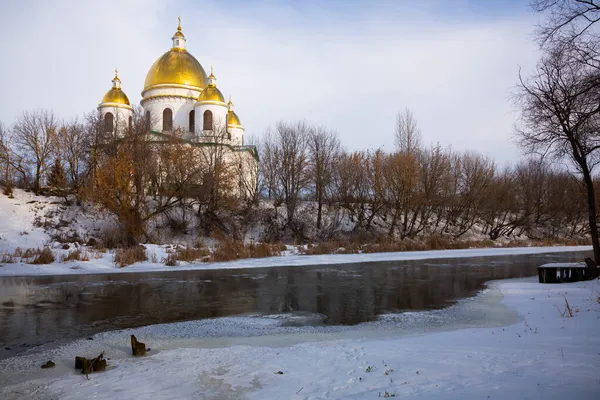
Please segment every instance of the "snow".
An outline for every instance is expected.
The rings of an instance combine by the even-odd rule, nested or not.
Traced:
[[[585,268],[587,267],[585,263],[547,263],[542,265],[539,267],[546,268]]]
[[[184,270],[230,269],[271,267],[284,266],[307,266],[316,265],[413,260],[478,257],[485,257],[550,253],[585,251],[591,250],[591,246],[568,246],[466,249],[398,252],[358,254],[295,255],[287,255],[253,259],[243,259],[229,262],[181,263],[177,266],[167,266],[162,263],[166,256],[168,245],[145,245],[147,254],[151,261],[141,262],[121,268],[113,263],[113,256],[111,252],[90,254],[90,261],[82,261],[60,262],[60,255],[66,255],[68,250],[54,250],[58,260],[53,263],[45,265],[34,265],[23,262],[0,264],[0,276],[51,275],[97,273],[140,272]]]
[[[23,191],[19,190],[14,190],[14,200],[4,196],[0,196],[0,208],[1,212],[0,225],[0,254],[6,251],[12,251],[18,247],[23,249],[30,248],[37,248],[41,247],[48,242],[49,237],[41,227],[35,227],[34,222],[35,214],[34,209],[38,209],[38,204],[32,203],[34,196]]]
[[[600,335],[600,281],[593,281],[551,285],[538,284],[535,278],[491,282],[490,289],[456,307],[467,307],[482,303],[491,293],[498,292],[502,309],[517,314],[500,324],[484,327],[447,327],[443,330],[427,330],[423,333],[403,330],[406,319],[425,321],[431,313],[412,313],[383,317],[378,321],[353,327],[335,327],[328,334],[310,326],[296,330],[280,325],[289,315],[264,317],[248,316],[169,324],[98,334],[91,340],[79,340],[59,348],[0,361],[0,397],[4,399],[20,398],[173,399],[177,398],[248,399],[371,399],[388,396],[424,399],[597,399],[600,392]],[[105,349],[110,367],[105,372],[92,374],[89,380],[72,369],[74,355],[93,356]],[[129,336],[132,332],[152,348],[147,356],[133,359],[128,348]],[[38,367],[50,358],[58,365],[53,369],[43,370]],[[573,318],[564,317],[565,297],[574,311]],[[438,312],[452,314],[452,309]]]

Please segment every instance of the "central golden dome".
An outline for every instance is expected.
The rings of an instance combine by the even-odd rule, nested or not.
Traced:
[[[145,91],[156,85],[181,85],[190,86],[200,90],[206,87],[207,83],[207,77],[206,73],[198,61],[188,52],[184,49],[178,48],[172,48],[155,61],[147,74],[144,86]]]

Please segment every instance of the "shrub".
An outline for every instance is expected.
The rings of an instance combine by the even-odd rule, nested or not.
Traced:
[[[216,247],[213,253],[213,261],[229,261],[238,259],[253,258],[262,258],[281,254],[279,249],[283,246],[279,244],[255,243],[245,245],[241,240],[223,239]]]
[[[64,261],[62,262],[73,261],[89,261],[89,255],[86,251],[82,251],[78,249],[68,253],[68,255],[64,256],[62,260]]]
[[[166,258],[164,260],[164,264],[167,266],[176,266],[178,265],[177,258],[177,254],[172,252],[170,253],[168,253]]]
[[[15,259],[14,256],[8,253],[3,253],[0,259],[0,263],[15,263]]]
[[[77,261],[79,260],[81,255],[81,251],[79,250],[75,250],[70,252],[65,256],[63,256],[63,260],[64,262],[71,261]]]
[[[121,268],[141,261],[146,261],[147,259],[146,249],[142,246],[133,246],[135,247],[121,248],[117,249],[114,254],[113,259],[114,263]]]
[[[179,246],[176,250],[176,259],[180,261],[192,262],[203,258],[210,255],[209,249],[205,248],[194,248],[189,246],[184,248]]]
[[[13,198],[13,194],[12,185],[9,183],[10,184],[6,184],[3,189],[3,194],[9,197],[9,198]]]
[[[31,263],[32,264],[49,264],[55,261],[55,258],[53,253],[50,248],[46,247],[45,247],[37,254]]]
[[[125,232],[121,229],[117,227],[113,227],[104,229],[99,236],[103,246],[108,249],[114,249],[120,247],[125,247],[127,244],[127,238]]]

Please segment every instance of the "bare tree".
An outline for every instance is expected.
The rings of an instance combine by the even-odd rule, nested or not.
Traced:
[[[309,160],[307,152],[308,148],[308,136],[311,128],[304,122],[289,123],[278,122],[273,130],[267,130],[263,147],[265,178],[270,195],[281,199],[285,204],[287,215],[286,225],[295,236],[302,236],[301,225],[297,223],[295,216],[302,193],[308,186],[309,178],[307,171]]]
[[[317,205],[317,215],[316,228],[321,230],[322,220],[322,211],[324,203],[329,195],[328,190],[330,188],[333,176],[333,163],[336,156],[340,150],[340,142],[336,133],[321,127],[310,129],[308,136],[309,170],[311,186]]]
[[[516,100],[521,109],[521,117],[517,132],[524,151],[541,153],[553,157],[557,160],[569,160],[582,176],[587,193],[589,225],[596,263],[600,262],[600,244],[598,240],[598,232],[596,214],[596,202],[592,173],[594,168],[600,161],[600,102],[600,87],[596,70],[581,62],[577,54],[573,54],[573,47],[557,46],[548,48],[546,54],[538,64],[535,74],[529,79],[520,78],[519,90]]]
[[[262,181],[267,192],[267,198],[272,201],[276,210],[283,202],[283,194],[278,179],[279,169],[281,161],[279,148],[278,148],[275,134],[272,129],[268,129],[265,133],[260,147],[261,161],[261,169]]]
[[[229,139],[225,124],[220,120],[213,125],[212,136],[205,138],[206,142],[202,143],[198,148],[201,169],[200,186],[195,196],[198,203],[198,214],[205,235],[209,236],[217,226],[224,233],[229,233],[223,218],[224,214],[234,210],[239,193],[239,182],[237,174],[238,168],[235,158],[227,144]]]
[[[115,215],[123,228],[127,245],[136,245],[140,239],[152,240],[147,229],[148,221],[155,217],[164,213],[179,204],[180,198],[171,192],[167,192],[160,202],[156,202],[149,194],[153,182],[156,182],[156,155],[152,148],[153,142],[149,139],[150,129],[150,121],[140,108],[134,108],[131,127],[123,137],[110,143],[103,143],[98,146],[94,160],[95,166],[93,176],[87,191],[88,198],[100,204],[107,210]]]
[[[37,111],[23,113],[18,119],[13,128],[14,139],[19,150],[25,158],[29,160],[33,164],[35,169],[34,188],[35,193],[39,195],[43,176],[53,153],[54,138],[57,131],[57,121],[55,116],[52,111],[42,110]]]
[[[58,139],[60,143],[62,161],[64,162],[66,168],[68,179],[72,189],[76,191],[81,187],[84,176],[90,148],[93,140],[83,122],[77,119],[74,119],[63,124],[62,128],[58,131],[59,135]]]
[[[549,14],[547,19],[543,23],[539,25],[537,34],[541,44],[543,45],[560,42],[565,43],[587,36],[596,36],[598,33],[593,31],[593,27],[600,19],[600,1],[596,0],[531,0],[532,7],[536,12]]]
[[[417,122],[412,112],[409,108],[405,108],[405,110],[396,114],[395,137],[395,142],[397,150],[408,154],[413,154],[421,149],[422,145],[422,139],[420,130],[419,130]]]

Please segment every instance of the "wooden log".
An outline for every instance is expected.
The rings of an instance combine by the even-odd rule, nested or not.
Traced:
[[[103,351],[100,355],[93,359],[88,359],[84,357],[76,356],[75,359],[75,369],[81,369],[81,372],[87,376],[90,372],[97,372],[104,371],[107,366],[107,361],[103,358],[104,353]]]
[[[139,342],[134,335],[131,335],[131,344],[132,352],[133,356],[141,356],[146,355],[146,351],[147,351],[145,343]]]

